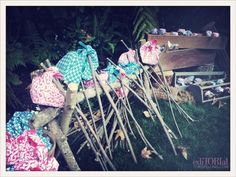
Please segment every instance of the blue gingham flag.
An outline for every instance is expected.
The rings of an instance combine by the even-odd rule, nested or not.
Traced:
[[[25,130],[29,130],[31,129],[29,124],[29,120],[33,117],[33,113],[25,111],[26,112],[15,112],[13,116],[8,122],[6,126],[6,129],[9,134],[13,137],[17,137],[21,135]],[[42,140],[49,150],[50,149],[52,145],[51,145],[49,137],[47,137],[43,136],[43,130],[44,129],[40,128],[36,130],[38,135]]]
[[[66,83],[78,83],[78,84],[83,80],[88,80],[92,79],[91,71],[90,68],[88,60],[88,54],[91,58],[91,60],[93,65],[93,69],[96,70],[99,66],[97,54],[95,50],[89,45],[86,45],[81,42],[79,44],[84,48],[82,49],[78,49],[77,51],[73,51],[69,52],[61,59],[59,61],[56,65],[60,72],[63,76]]]
[[[116,82],[119,77],[120,77],[120,73],[118,69],[113,65],[109,62],[107,67],[102,70],[105,71],[108,73],[108,80],[111,84],[112,83]],[[119,67],[124,70],[126,75],[130,75],[134,74],[141,68],[140,65],[134,62],[129,62],[126,64],[118,64],[118,68]]]

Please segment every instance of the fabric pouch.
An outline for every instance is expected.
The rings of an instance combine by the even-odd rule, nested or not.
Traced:
[[[7,123],[6,127],[6,131],[12,136],[10,137],[17,137],[21,135],[25,130],[29,130],[33,128],[30,125],[30,120],[32,119],[33,115],[33,113],[25,111],[26,112],[15,112],[12,117]],[[35,131],[42,140],[47,148],[50,149],[52,148],[52,144],[50,143],[50,139],[47,137],[43,136],[44,133],[42,128],[40,128]]]
[[[6,133],[6,164],[12,166],[15,172],[16,171],[57,171],[59,166],[57,160],[53,157],[49,155],[49,152],[47,148],[38,135],[34,129],[30,129],[32,130],[26,130],[19,136],[15,138],[11,137],[9,133]]]
[[[160,48],[160,47],[161,46],[157,45],[157,41],[155,40],[151,40],[153,41],[149,41],[145,43],[145,44],[141,46],[140,51],[141,58],[143,63],[151,65],[156,65],[158,63],[159,59],[159,54],[161,53]]]
[[[90,56],[92,64],[93,64],[93,69],[96,70],[99,66],[97,54],[95,50],[89,45],[86,45],[81,42],[79,44],[84,48],[80,49],[76,50],[78,51],[73,51],[69,52],[61,59],[59,61],[56,65],[59,69],[63,76],[65,83],[69,84],[70,83],[75,83],[79,84],[82,80],[91,80],[92,78],[91,72],[88,60],[88,55]]]
[[[31,98],[33,103],[46,106],[49,106],[62,108],[64,104],[65,99],[63,95],[57,87],[53,82],[53,77],[58,78],[62,78],[62,75],[61,75],[56,67],[49,67],[47,71],[41,74],[37,75],[32,78],[32,82],[31,86],[30,91]]]

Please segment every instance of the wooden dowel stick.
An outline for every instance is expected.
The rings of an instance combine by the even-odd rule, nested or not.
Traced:
[[[110,167],[114,170],[116,170],[115,166],[113,165],[106,153],[101,143],[100,142],[100,141],[97,135],[94,131],[90,124],[89,123],[86,117],[82,111],[76,107],[77,108],[75,108],[78,113],[82,118],[84,121],[86,125],[87,126],[94,137],[99,147],[102,154],[108,163]]]
[[[124,112],[124,117],[127,121],[128,129],[129,127],[130,132],[134,137],[136,140],[136,137],[132,129],[129,121],[128,116],[125,110],[123,110]],[[108,82],[106,82],[107,84],[115,94],[119,99],[119,95],[116,93],[116,92],[112,87],[110,83]],[[123,101],[123,98],[121,98],[118,100]],[[122,86],[123,91],[124,89],[124,87]]]
[[[149,94],[151,98],[151,96],[150,93],[151,95],[149,88],[146,89],[146,87],[150,87],[146,85],[145,87],[142,81],[137,74],[136,76],[138,79],[144,91],[143,92],[144,101],[147,102],[146,94]],[[155,121],[152,115],[152,113],[150,109],[148,109],[149,114],[153,122],[154,121]],[[148,82],[147,81],[147,77],[145,77],[145,82]],[[148,83],[144,83],[146,84]]]
[[[160,113],[162,115],[159,103],[158,102],[156,95],[154,91],[154,89],[152,85],[152,83],[150,79],[151,75],[150,77],[150,73],[149,75],[148,72],[146,68],[141,64],[141,63],[140,61],[140,66],[141,66],[143,70],[145,75],[147,75],[148,80],[152,91],[153,96],[155,100],[155,102]]]
[[[132,147],[131,143],[126,130],[123,124],[122,119],[120,116],[120,114],[114,102],[107,89],[107,87],[105,87],[103,82],[102,82],[97,74],[95,75],[99,82],[99,83],[104,91],[104,92],[112,106],[116,113],[118,122],[121,128],[121,129],[123,132],[128,143],[129,143],[129,147],[131,152],[131,154],[135,163],[137,163],[137,160]]]
[[[105,117],[102,104],[101,98],[97,87],[98,87],[97,82],[94,71],[93,66],[91,59],[90,55],[89,57],[88,55],[88,60],[92,76],[93,81],[95,86],[96,96],[97,94],[97,99],[98,101],[101,114],[103,127],[104,131],[105,137],[106,142],[108,151],[111,158],[112,158],[112,154],[111,151],[108,137],[107,130],[105,123]]]
[[[81,82],[81,84],[85,98],[86,101],[88,106],[89,110],[91,116],[94,129],[97,134],[97,128],[95,123],[95,119],[93,114],[91,106],[86,94],[85,94],[84,90],[85,90],[83,82]]]
[[[111,143],[114,133],[116,129],[117,125],[118,124],[117,119],[114,119],[111,131],[109,137],[109,143]]]
[[[50,67],[52,66],[49,60],[50,59],[46,59],[46,62],[49,68]]]
[[[135,124],[136,127],[139,133],[145,144],[147,144],[160,159],[164,159],[163,158],[154,148],[149,142],[145,136],[141,127],[136,120],[133,114],[129,101],[127,96],[126,95],[125,99],[127,103],[128,107],[126,106],[124,102],[121,102],[126,109],[130,115]]]
[[[84,133],[85,137],[90,145],[92,149],[95,154],[96,158],[98,158],[99,162],[103,168],[102,160],[100,159],[101,155],[100,154],[93,143],[93,141],[91,140],[89,135],[84,127],[82,122],[76,114],[75,117],[76,117],[80,127],[81,127],[82,132]]]

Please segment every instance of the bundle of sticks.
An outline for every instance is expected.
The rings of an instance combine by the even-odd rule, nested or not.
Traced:
[[[79,154],[83,148],[88,147],[92,150],[95,155],[95,159],[100,165],[103,170],[117,170],[112,162],[114,149],[119,145],[127,150],[131,155],[135,163],[137,163],[137,158],[130,137],[131,135],[135,139],[141,139],[147,149],[148,149],[159,158],[163,159],[162,155],[158,152],[147,138],[141,124],[139,124],[134,115],[130,101],[134,97],[142,103],[146,108],[152,120],[160,123],[173,151],[174,155],[178,155],[176,149],[173,139],[179,139],[166,123],[160,108],[154,89],[153,84],[157,85],[163,90],[167,97],[173,120],[180,137],[182,137],[182,134],[177,123],[173,107],[174,105],[178,111],[188,122],[195,121],[192,117],[190,117],[182,107],[176,101],[171,93],[169,86],[165,78],[160,61],[158,65],[164,79],[159,79],[160,75],[155,72],[152,66],[145,66],[141,63],[140,56],[136,48],[136,60],[142,68],[132,75],[127,75],[122,79],[117,76],[118,82],[112,83],[101,81],[98,72],[94,71],[90,56],[88,58],[92,77],[94,84],[93,88],[85,89],[82,81],[80,85],[73,83],[66,85],[53,77],[53,81],[61,92],[63,93],[66,99],[65,105],[63,109],[53,108],[46,109],[44,113],[40,113],[36,115],[33,124],[35,128],[41,127],[47,124],[50,131],[55,135],[58,146],[68,165],[71,170],[81,170],[78,165],[67,141],[68,136],[75,135],[79,138],[83,137],[83,141],[79,146],[76,154]],[[121,88],[127,91],[122,98],[116,91],[116,88]],[[94,108],[89,99],[96,98],[98,103],[98,108]],[[40,63],[44,70],[51,66],[50,60],[46,60],[46,64]],[[81,102],[85,102],[87,106],[86,111],[82,106]],[[107,59],[113,66],[118,67],[113,61]],[[141,95],[136,93],[136,89],[141,90]],[[131,49],[122,41],[129,51]],[[164,51],[168,50],[167,46]],[[77,88],[81,88],[79,92]],[[69,126],[73,124],[77,126]]]

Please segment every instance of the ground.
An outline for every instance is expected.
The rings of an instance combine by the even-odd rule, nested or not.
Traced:
[[[151,119],[147,119],[143,117],[144,106],[136,100],[132,100],[132,104],[134,109],[133,110],[136,117],[143,129],[145,134],[155,148],[162,154],[164,159],[160,160],[157,156],[151,155],[152,159],[143,159],[140,154],[141,150],[145,147],[139,138],[131,140],[137,157],[138,163],[134,163],[130,154],[125,150],[118,147],[115,151],[113,156],[114,158],[114,163],[118,170],[123,171],[173,171],[202,170],[229,170],[229,164],[225,166],[217,166],[212,165],[206,168],[204,167],[200,168],[192,165],[201,158],[220,158],[223,160],[228,159],[228,163],[230,160],[230,108],[229,101],[225,102],[228,103],[219,109],[216,105],[212,106],[211,103],[203,104],[183,103],[182,106],[192,117],[198,121],[189,123],[180,115],[177,114],[177,121],[184,138],[180,138],[175,142],[177,146],[183,146],[188,148],[188,160],[185,160],[179,152],[177,156],[174,155],[166,136],[164,134],[157,119],[154,123]],[[95,163],[93,154],[88,150],[84,150],[76,157],[82,170],[100,170],[100,166]],[[171,115],[167,102],[161,100],[160,104],[162,112],[167,123],[177,135],[176,129],[175,129]],[[79,146],[80,145],[72,145],[74,151],[76,152]],[[62,165],[59,170],[66,170],[66,167]]]

